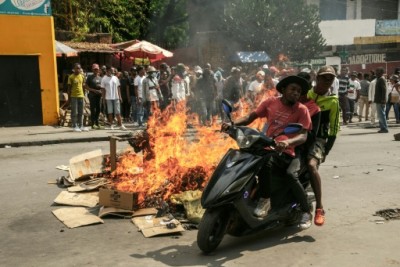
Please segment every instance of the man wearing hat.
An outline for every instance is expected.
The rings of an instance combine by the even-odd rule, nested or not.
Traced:
[[[315,194],[316,202],[316,208],[314,220],[314,223],[319,226],[323,225],[325,221],[325,212],[322,203],[322,198],[321,179],[318,171],[318,167],[326,158],[333,146],[339,131],[339,100],[337,96],[329,94],[330,88],[336,76],[336,72],[332,66],[323,66],[317,73],[316,84],[308,93],[308,98],[314,100],[321,109],[321,117],[318,131],[316,135],[316,141],[309,147],[308,154],[308,168],[310,175],[311,185]]]
[[[159,102],[163,100],[163,96],[162,96],[159,84],[158,85],[157,71],[154,66],[149,66],[147,70],[147,76],[143,81],[143,89],[145,92],[147,100],[148,101],[150,102],[150,114],[154,114],[155,110],[160,108],[159,107]]]
[[[281,186],[282,181],[289,187],[299,202],[303,213],[299,226],[303,229],[308,229],[311,225],[311,221],[312,217],[305,192],[297,178],[286,174],[286,169],[288,168],[295,156],[295,147],[304,143],[307,138],[307,133],[311,128],[311,121],[308,109],[298,101],[301,94],[306,94],[309,89],[309,83],[304,79],[297,76],[288,76],[280,81],[277,85],[277,90],[283,95],[280,97],[271,97],[262,102],[255,111],[244,117],[234,122],[236,126],[248,125],[258,118],[267,117],[268,127],[266,131],[266,135],[275,139],[276,145],[275,149],[268,153],[267,170],[268,175],[259,180],[261,197],[253,215],[261,217],[267,213],[265,211],[268,204],[267,198],[270,197],[272,210],[276,210],[283,206],[284,200],[282,199]],[[291,123],[299,123],[303,125],[303,128],[299,134],[289,135],[280,135],[285,127]],[[221,129],[226,129],[229,125],[223,124]],[[270,184],[270,192],[267,191]]]

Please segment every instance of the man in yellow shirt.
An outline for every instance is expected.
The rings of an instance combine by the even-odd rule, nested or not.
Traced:
[[[88,131],[88,128],[84,127],[83,122],[84,98],[84,94],[85,78],[82,72],[81,64],[77,63],[74,65],[73,74],[69,75],[68,82],[68,98],[70,102],[71,106],[71,111],[72,127],[74,132]]]

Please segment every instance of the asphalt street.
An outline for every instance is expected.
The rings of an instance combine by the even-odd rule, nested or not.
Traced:
[[[104,152],[109,152],[109,143],[104,141],[56,144],[41,146],[0,148],[0,162],[2,173],[0,177],[0,215],[0,266],[268,266],[372,266],[400,266],[400,254],[398,250],[400,220],[382,221],[380,217],[372,216],[376,211],[389,208],[400,208],[400,142],[394,141],[393,134],[400,133],[400,127],[391,123],[390,134],[378,134],[376,128],[367,128],[356,124],[342,128],[334,148],[320,169],[323,179],[323,198],[326,211],[326,224],[322,227],[313,226],[305,231],[300,231],[296,228],[288,228],[272,233],[261,233],[251,236],[236,238],[226,236],[219,248],[212,255],[204,256],[196,246],[196,230],[187,231],[177,236],[169,236],[145,238],[129,220],[109,218],[102,224],[72,229],[67,228],[50,213],[58,207],[53,205],[53,201],[62,189],[47,182],[65,174],[54,167],[62,164],[67,165],[70,158],[81,153],[101,148]],[[123,149],[125,144],[120,144],[119,148]]]

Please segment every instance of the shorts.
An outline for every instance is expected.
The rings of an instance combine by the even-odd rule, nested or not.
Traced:
[[[107,110],[107,114],[112,114],[119,115],[120,113],[120,100],[106,100]]]
[[[320,164],[322,163],[324,158],[325,158],[325,147],[326,141],[325,139],[317,138],[315,142],[309,147],[308,154],[308,158],[314,158],[318,160],[318,164]]]

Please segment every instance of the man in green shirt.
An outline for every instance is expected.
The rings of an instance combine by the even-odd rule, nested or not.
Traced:
[[[326,157],[329,153],[334,144],[337,135],[339,131],[339,98],[335,95],[329,95],[329,90],[336,76],[335,70],[330,66],[324,66],[318,71],[316,79],[316,84],[308,93],[308,98],[314,100],[316,104],[320,107],[321,113],[320,123],[315,142],[310,147],[308,153],[308,169],[311,175],[310,179],[316,200],[316,210],[314,219],[314,223],[319,226],[323,225],[325,221],[325,213],[323,209],[322,200],[321,179],[318,170],[318,166],[325,161]]]
[[[74,65],[73,74],[69,75],[68,82],[68,98],[70,102],[71,106],[71,113],[72,127],[74,132],[88,131],[88,128],[84,127],[83,122],[84,98],[84,94],[85,78],[82,72],[81,64],[77,63]]]

